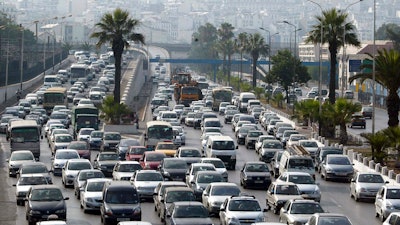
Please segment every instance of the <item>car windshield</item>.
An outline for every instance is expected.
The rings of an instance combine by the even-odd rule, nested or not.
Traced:
[[[79,158],[79,157],[78,153],[74,152],[57,152],[56,154],[56,158],[59,159],[72,159]]]
[[[363,183],[384,183],[384,180],[381,175],[377,174],[360,174],[358,178],[358,182]]]
[[[228,209],[231,211],[261,211],[261,208],[258,202],[254,200],[231,200],[229,203]]]
[[[105,182],[90,182],[87,184],[86,191],[89,192],[100,192],[104,189],[103,188]]]
[[[130,148],[129,154],[142,155],[146,150],[146,148]]]
[[[163,181],[163,177],[160,173],[156,172],[157,173],[138,173],[136,176],[135,180],[138,181]]]
[[[286,195],[299,195],[299,192],[297,186],[293,185],[277,185],[276,188],[275,194]]]
[[[32,154],[24,153],[18,153],[16,154],[12,154],[11,159],[10,157],[10,161],[14,161],[29,160],[33,160],[34,158]]]
[[[115,160],[119,160],[119,158],[118,154],[112,153],[106,153],[104,154],[100,154],[99,157],[99,161]]]
[[[23,169],[22,167],[20,173],[23,174],[41,173],[48,173],[48,170],[46,166],[44,165],[34,165],[30,166],[23,166]]]
[[[33,177],[21,177],[19,180],[18,185],[35,185],[48,184],[47,181],[48,180],[44,177],[37,177],[31,176]]]
[[[161,161],[164,157],[165,159],[165,156],[161,154],[150,154],[146,156],[146,161]]]
[[[289,178],[289,182],[292,182],[296,184],[315,184],[315,182],[312,178],[311,176],[299,175],[290,175]]]
[[[139,141],[135,139],[122,139],[120,142],[120,146],[125,147],[131,146],[140,145]]]
[[[104,178],[104,174],[99,170],[95,172],[94,171],[80,172],[79,175],[79,180],[81,181],[85,181],[89,179],[96,178]]]
[[[76,162],[72,163],[69,163],[68,165],[68,169],[71,170],[76,170],[91,169],[91,165],[90,163],[82,162]]]
[[[31,201],[59,201],[63,200],[63,197],[61,191],[58,189],[35,189],[33,190],[32,190],[30,198]]]
[[[389,189],[387,190],[387,194],[386,198],[389,199],[400,199],[400,189]]]
[[[119,167],[119,172],[134,172],[138,170],[140,170],[143,168],[139,165],[141,164],[121,164]]]
[[[212,144],[212,149],[219,150],[230,150],[235,149],[235,145],[233,141],[214,141]]]
[[[189,191],[169,191],[167,194],[165,201],[167,203],[171,203],[181,201],[191,201],[195,200],[195,198],[193,192]]]
[[[86,142],[82,142],[84,143],[71,143],[68,148],[71,149],[81,150],[85,150],[88,149]]]
[[[283,149],[283,145],[279,142],[270,142],[266,141],[268,142],[264,142],[262,148],[269,149]]]
[[[174,149],[175,147],[176,146],[172,143],[168,143],[164,144],[159,144],[157,145],[157,149]]]
[[[249,164],[247,165],[246,166],[245,171],[250,172],[269,172],[268,168],[266,164]]]
[[[106,134],[104,138],[106,140],[120,140],[121,138],[120,134]]]
[[[198,175],[197,180],[198,183],[207,183],[218,182],[222,182],[222,176],[219,174],[200,174],[202,175]]]
[[[139,199],[136,191],[133,191],[129,193],[117,191],[108,191],[106,196],[105,201],[106,202],[110,204],[137,204],[139,203]]]
[[[97,138],[101,138],[103,136],[103,132],[93,132],[89,134],[91,135],[91,137]]]
[[[180,155],[182,157],[201,157],[201,153],[197,150],[193,149],[194,150],[190,149],[186,149],[188,150],[181,150]]]
[[[213,188],[212,187],[211,195],[216,196],[231,196],[235,195],[235,196],[240,194],[240,189],[236,187],[226,186],[218,186]]]
[[[351,165],[350,160],[349,162],[348,158],[342,157],[329,157],[327,161],[328,164],[337,165]]]
[[[91,134],[93,130],[85,129],[83,129],[80,131],[80,135],[90,135]]]
[[[65,143],[71,142],[72,141],[72,137],[68,135],[60,135],[56,136],[56,142]]]
[[[204,207],[200,205],[196,206],[188,206],[184,205],[186,206],[179,206],[175,208],[173,216],[175,218],[208,218],[208,216],[209,216],[207,211]]]
[[[313,162],[311,158],[292,158],[294,159],[289,159],[289,168],[299,169],[302,168],[312,168],[314,167]]]
[[[290,212],[292,214],[307,214],[322,213],[324,212],[322,208],[319,204],[315,203],[296,203],[292,204]]]
[[[345,217],[332,217],[322,216],[324,217],[320,217],[318,221],[318,225],[323,225],[327,224],[332,225],[351,225],[351,222]]]
[[[312,141],[303,141],[305,142],[301,142],[301,145],[304,147],[318,147],[318,144],[316,142]]]
[[[185,161],[179,160],[165,160],[164,163],[164,168],[167,169],[186,169],[187,165]]]
[[[202,163],[210,163],[214,165],[216,169],[217,168],[225,168],[225,166],[223,162],[219,160],[203,160]]]

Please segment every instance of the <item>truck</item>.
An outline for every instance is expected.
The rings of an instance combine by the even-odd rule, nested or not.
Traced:
[[[73,128],[74,139],[75,139],[81,128],[92,128],[96,130],[98,130],[99,126],[99,111],[97,107],[91,106],[75,106],[72,110],[71,124]]]
[[[186,106],[189,106],[192,101],[196,101],[202,99],[202,93],[200,88],[199,90],[198,84],[196,81],[192,80],[191,75],[190,73],[176,73],[176,74],[172,76],[171,84],[175,85],[174,86],[174,96],[175,100],[178,104],[182,104]]]

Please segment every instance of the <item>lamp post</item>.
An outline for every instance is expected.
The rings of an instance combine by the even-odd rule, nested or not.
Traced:
[[[347,80],[347,68],[346,63],[347,65],[346,52],[346,41],[345,43],[346,37],[346,28],[344,23],[343,30],[343,40],[342,59],[342,66],[341,91],[341,95],[343,98],[344,92],[344,88],[346,84]],[[363,0],[357,0],[357,1],[350,4],[342,11],[345,13],[346,13],[349,8],[354,5],[362,1]]]
[[[283,23],[287,24],[293,27],[294,29],[295,36],[294,41],[294,56],[296,56],[297,47],[296,46],[297,31],[301,30],[302,29],[297,29],[297,27],[293,24],[287,21],[283,21]]]
[[[272,50],[271,45],[271,39],[274,35],[278,35],[280,33],[278,32],[277,32],[272,35],[271,34],[269,30],[265,29],[262,27],[259,28],[262,30],[268,32],[268,40],[269,44],[268,59],[269,60],[268,67],[268,73],[270,73],[271,69],[271,48]]]
[[[318,93],[319,99],[318,97],[319,103],[319,115],[321,114],[322,110],[322,100],[321,96],[322,84],[322,57],[323,39],[323,25],[321,20],[320,29],[320,37],[319,56],[319,74],[318,89]],[[318,3],[311,0],[307,0],[310,2],[316,5],[320,8],[322,14],[323,14],[323,10],[321,5]],[[322,135],[321,128],[321,121],[319,118],[319,124],[318,133],[320,137]]]
[[[23,27],[22,28],[22,24],[20,24],[20,29],[22,34],[21,35],[21,44],[20,67],[20,90],[22,94],[23,88],[23,68],[24,52],[24,35],[25,31]]]
[[[375,60],[376,42],[375,32],[376,26],[376,0],[374,0],[373,3],[373,45],[373,56],[372,81],[373,79],[372,86],[373,91],[372,100],[372,125],[371,130],[372,134],[375,134],[375,103],[376,105],[375,101],[376,95],[375,86],[376,64]]]

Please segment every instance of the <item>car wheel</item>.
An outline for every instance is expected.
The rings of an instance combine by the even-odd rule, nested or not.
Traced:
[[[243,188],[246,189],[247,189],[247,186],[246,182],[243,182]]]
[[[386,218],[385,219],[384,214],[382,211],[380,215],[380,219],[383,223],[384,222]]]
[[[356,192],[354,195],[354,199],[357,203],[359,201],[359,197],[358,199],[357,194]]]
[[[275,206],[274,205],[273,213],[277,215],[278,214],[279,214],[278,208]]]

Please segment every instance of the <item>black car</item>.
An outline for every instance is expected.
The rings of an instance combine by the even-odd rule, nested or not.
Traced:
[[[351,122],[349,126],[352,128],[356,126],[360,127],[364,129],[366,128],[366,121],[364,116],[360,114],[353,114],[351,118]]]
[[[270,172],[266,163],[264,162],[246,162],[243,167],[240,173],[240,184],[245,188],[250,187],[248,186],[264,188],[268,188],[271,183],[271,177]]]
[[[184,181],[185,179],[185,174],[187,170],[187,164],[185,160],[180,158],[164,158],[161,162],[158,168],[161,173],[166,180],[180,181]]]
[[[361,112],[362,116],[364,116],[366,118],[372,119],[373,113],[373,108],[370,106],[364,106],[363,108],[362,106]]]
[[[34,225],[37,221],[47,220],[50,215],[57,215],[59,220],[66,220],[67,210],[65,200],[69,200],[69,197],[63,197],[63,195],[60,188],[54,185],[38,185],[31,187],[27,194],[26,213],[26,218],[28,221],[29,225]]]
[[[98,154],[94,161],[94,168],[97,169],[101,170],[106,177],[112,177],[112,175],[113,169],[116,163],[119,162],[119,156],[117,153],[111,152],[102,152]]]

